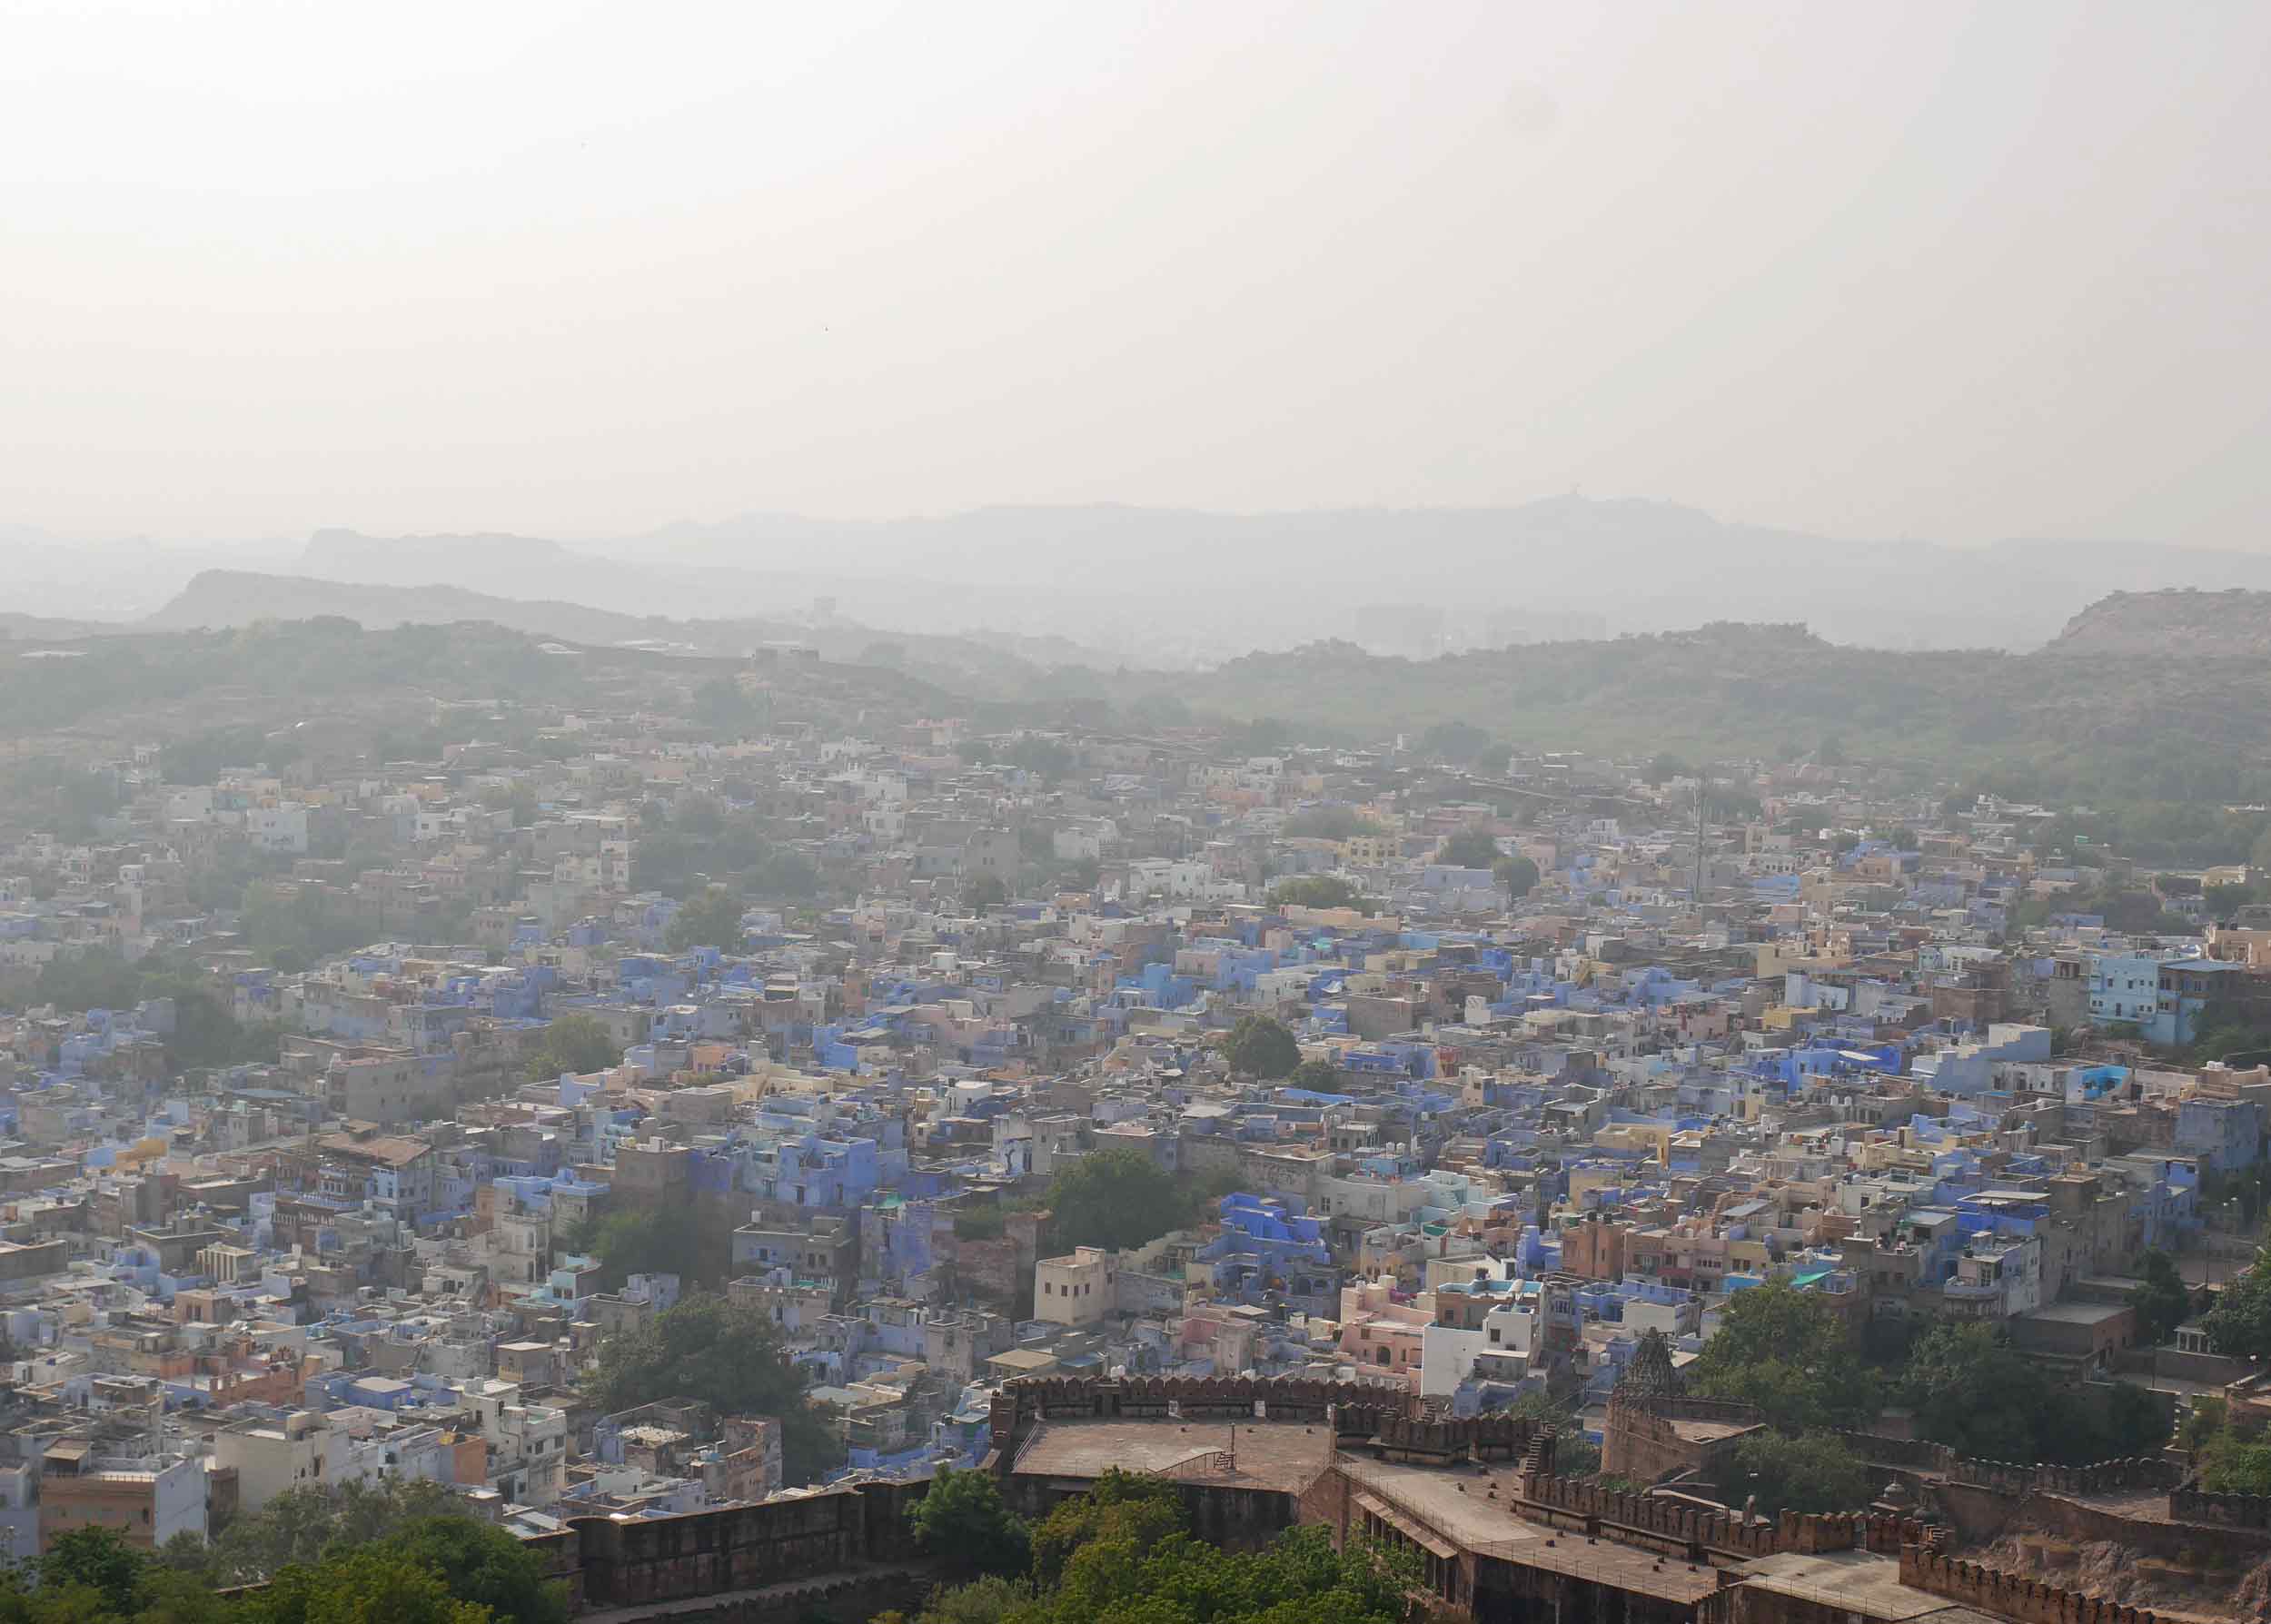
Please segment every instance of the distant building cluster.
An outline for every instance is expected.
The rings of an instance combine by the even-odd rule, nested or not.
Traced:
[[[633,712],[564,718],[532,743],[453,746],[436,760],[220,770],[207,783],[169,783],[154,746],[105,765],[119,806],[87,835],[0,830],[0,1324],[13,1365],[0,1421],[0,1540],[18,1558],[90,1523],[154,1547],[303,1488],[425,1479],[531,1534],[586,1516],[643,1520],[788,1494],[779,1416],[727,1414],[693,1394],[605,1414],[590,1394],[600,1350],[703,1289],[769,1320],[842,1450],[841,1484],[987,1461],[1008,1383],[1245,1378],[1357,1383],[1399,1415],[1478,1421],[1540,1394],[1566,1405],[1569,1436],[1612,1442],[1611,1401],[1643,1339],[1691,1363],[1736,1294],[1781,1282],[1850,1322],[1996,1322],[2051,1374],[2181,1371],[2207,1387],[2238,1378],[2190,1322],[2149,1348],[2129,1300],[2146,1251],[2193,1252],[2215,1213],[2204,1193],[2261,1155],[2271,1071],[2181,1057],[2211,1025],[2271,1025],[2271,919],[2163,937],[2055,910],[2078,881],[2021,837],[2042,809],[1891,793],[1823,765],[1744,767],[1715,789],[1602,757],[1512,757],[1483,776],[1441,770],[1403,748],[1225,750],[1205,732],[989,734],[967,720],[875,720],[855,736],[788,725],[732,745],[683,738]],[[1186,1202],[1137,1244],[1069,1233],[1051,1193],[1105,1156],[1155,1167]],[[600,1249],[612,1220],[690,1214],[696,1253],[612,1277]],[[1227,1040],[1264,1021],[1288,1044],[1259,1067]],[[1691,1462],[1669,1421],[1653,1477]],[[2197,885],[2167,888],[2170,913],[2199,912]]]

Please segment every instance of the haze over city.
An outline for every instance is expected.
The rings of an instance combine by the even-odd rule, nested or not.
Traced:
[[[296,5],[15,5],[0,68],[0,247],[10,267],[0,342],[0,523],[82,539],[301,540],[316,528],[609,538],[750,512],[898,518],[1004,504],[1116,503],[1231,511],[1493,507],[1550,496],[1643,497],[1854,542],[2058,537],[2255,548],[2266,531],[2263,165],[2271,139],[2271,13],[2257,5],[1245,6],[408,5],[372,18]]]
[[[2271,325],[2265,313],[2271,7],[1995,4],[702,4],[0,0],[0,1624],[2271,1624]]]

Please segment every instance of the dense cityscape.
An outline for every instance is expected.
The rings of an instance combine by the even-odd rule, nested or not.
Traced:
[[[1945,0],[1929,5],[1328,0],[727,2],[0,0],[0,1624],[2271,1624],[2271,5]]]
[[[0,886],[5,1081],[5,1539],[20,1562],[104,1530],[168,1571],[255,1585],[342,1537],[450,1513],[508,1535],[583,1606],[846,1585],[845,1619],[953,1577],[1007,1584],[1068,1494],[1141,1471],[1216,1545],[1312,1526],[1400,1545],[1439,1600],[1493,1617],[1552,1579],[1642,1610],[1803,1609],[1833,1549],[1846,1610],[1984,1603],[1979,1575],[2214,1617],[2269,1544],[2271,1275],[2254,1265],[2271,1075],[2271,906],[2260,866],[2137,864],[2089,817],[1821,750],[1714,764],[1512,748],[1475,726],[1320,746],[1279,723],[1003,727],[892,705],[889,672],[771,645],[738,660],[544,645],[537,660],[630,659],[635,704],[429,697],[417,715],[135,738],[102,756],[87,720],[19,744]],[[654,1554],[595,1556],[593,1526],[664,1530],[711,1520],[725,1566],[690,1578]],[[17,649],[19,683],[111,657],[101,639]],[[1556,1564],[1553,1528],[1582,1528],[1590,1564]]]

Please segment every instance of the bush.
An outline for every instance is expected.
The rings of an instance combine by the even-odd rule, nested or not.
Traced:
[[[908,1517],[917,1545],[936,1559],[956,1578],[967,1579],[987,1574],[1007,1577],[1023,1573],[1029,1560],[1030,1542],[1026,1526],[1006,1509],[994,1478],[987,1472],[941,1467],[925,1495],[910,1510]]]
[[[1267,1016],[1249,1015],[1240,1018],[1227,1038],[1225,1052],[1234,1071],[1252,1076],[1274,1080],[1290,1076],[1302,1063],[1300,1048],[1289,1028]]]

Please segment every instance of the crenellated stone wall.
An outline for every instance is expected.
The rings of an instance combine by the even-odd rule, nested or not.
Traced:
[[[2158,1457],[2124,1458],[2076,1466],[2019,1463],[1985,1461],[1950,1455],[1938,1473],[1952,1481],[2018,1494],[2038,1492],[2088,1496],[2142,1489],[2166,1491],[2177,1487],[2182,1477],[2181,1470]]]
[[[1512,1509],[1532,1520],[1644,1546],[1694,1560],[1711,1558],[1735,1563],[1787,1551],[1815,1552],[1863,1550],[1891,1556],[1907,1544],[1929,1544],[1935,1533],[1919,1520],[1873,1513],[1784,1514],[1779,1519],[1746,1519],[1740,1511],[1712,1511],[1692,1502],[1603,1487],[1597,1480],[1560,1478],[1525,1471],[1521,1481],[1521,1500]]]
[[[2050,1585],[2027,1577],[1935,1552],[1912,1544],[1904,1544],[1899,1552],[1899,1577],[1901,1583],[2020,1624],[2158,1624],[2153,1611]]]
[[[994,1395],[990,1418],[994,1468],[1006,1473],[1014,1463],[1017,1445],[1036,1421],[1082,1420],[1257,1420],[1321,1425],[1330,1421],[1340,1447],[1365,1449],[1385,1457],[1425,1463],[1475,1460],[1513,1461],[1523,1458],[1541,1431],[1535,1421],[1502,1415],[1436,1420],[1418,1413],[1417,1401],[1402,1386],[1373,1382],[1240,1377],[1115,1379],[1043,1377],[1010,1381]]]
[[[2237,1529],[2271,1530],[2271,1496],[2205,1490],[2195,1480],[2170,1491],[2169,1516],[2175,1520]]]

